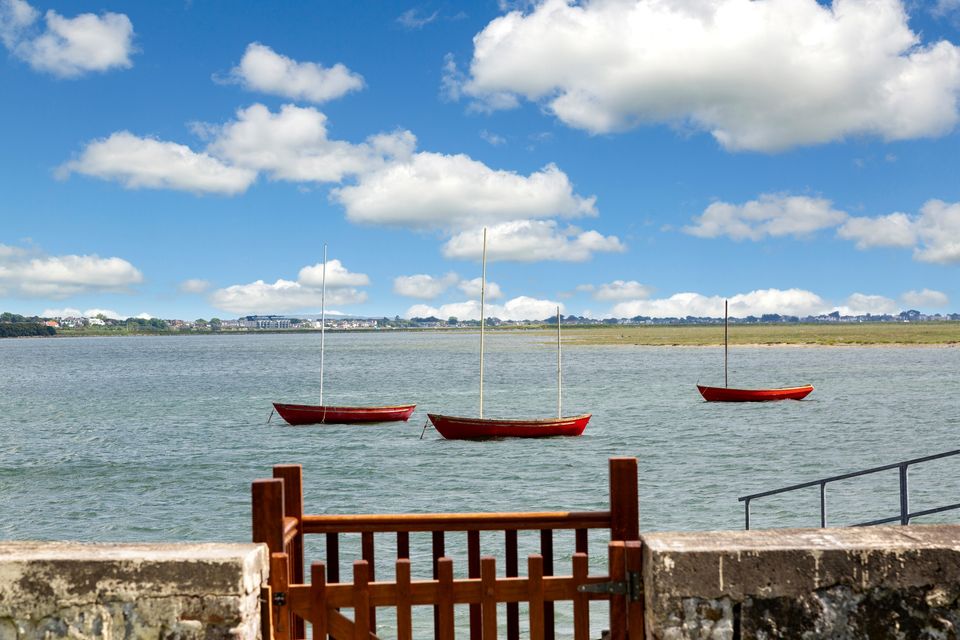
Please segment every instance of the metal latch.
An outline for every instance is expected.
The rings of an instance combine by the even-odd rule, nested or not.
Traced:
[[[286,605],[286,592],[277,592],[273,594],[273,606],[281,607]]]
[[[577,591],[583,593],[596,593],[616,595],[626,595],[630,601],[639,601],[642,597],[642,585],[640,572],[627,571],[626,581],[616,581],[578,585]]]

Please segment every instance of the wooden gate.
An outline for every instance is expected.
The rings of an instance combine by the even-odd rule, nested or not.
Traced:
[[[554,602],[572,602],[574,639],[589,640],[589,601],[608,600],[611,640],[643,639],[643,617],[636,458],[610,458],[610,511],[591,512],[475,513],[340,515],[304,515],[300,465],[276,465],[273,478],[253,481],[253,541],[267,544],[271,553],[271,572],[262,610],[264,637],[279,640],[305,639],[305,623],[312,624],[314,639],[375,640],[377,608],[395,608],[398,640],[413,640],[412,606],[433,606],[433,638],[448,640],[455,638],[454,605],[469,605],[469,640],[518,639],[520,634],[519,603],[527,603],[530,640],[554,640]],[[411,580],[410,534],[429,532],[432,538],[432,580]],[[392,581],[375,580],[375,533],[396,535],[395,573]],[[608,575],[589,575],[588,530],[609,528]],[[555,574],[553,532],[566,529],[575,531],[575,547],[568,574]],[[341,535],[360,534],[362,558],[352,564],[352,582],[341,582],[339,552]],[[467,578],[454,579],[454,562],[444,554],[447,533],[467,535]],[[326,535],[326,561],[310,564],[310,582],[305,581],[303,539],[306,534]],[[539,530],[541,553],[528,556],[525,576],[520,576],[518,562],[518,531]],[[503,531],[505,563],[500,573],[495,557],[481,555],[480,531]],[[498,630],[497,604],[506,604],[506,626]]]

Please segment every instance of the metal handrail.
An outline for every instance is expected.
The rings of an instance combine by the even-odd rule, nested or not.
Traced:
[[[833,476],[739,497],[737,501],[744,502],[745,529],[750,530],[750,504],[752,500],[759,498],[793,491],[814,486],[820,486],[820,528],[826,528],[826,483],[848,479],[894,469],[899,469],[900,515],[856,524],[851,526],[869,526],[899,521],[901,525],[907,525],[913,518],[956,509],[960,509],[960,503],[914,512],[909,512],[908,478],[907,473],[909,466],[938,459],[960,455],[960,449],[857,471]]]

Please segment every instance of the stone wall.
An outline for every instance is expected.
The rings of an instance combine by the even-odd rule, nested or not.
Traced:
[[[656,534],[644,535],[643,575],[647,637],[657,640],[734,640],[790,638],[801,639],[829,638],[838,640],[898,638],[914,640],[960,638],[960,525],[930,525],[926,526]]]
[[[269,564],[265,545],[245,544],[87,544],[52,542],[0,542],[0,640],[25,640],[59,638],[198,640],[232,639],[253,640],[260,638],[260,586],[266,581]]]

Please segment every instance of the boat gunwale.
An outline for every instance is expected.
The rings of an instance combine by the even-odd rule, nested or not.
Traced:
[[[526,419],[475,418],[428,413],[428,418],[433,422],[435,417],[445,420],[456,420],[463,424],[468,424],[480,426],[493,423],[515,426],[536,426],[548,424],[553,425],[557,425],[570,422],[576,422],[583,419],[592,417],[592,413],[581,414],[573,416],[566,416],[558,418]]]
[[[275,408],[282,407],[289,409],[304,411],[345,411],[358,410],[365,411],[388,410],[400,410],[413,409],[418,405],[412,404],[381,406],[344,406],[322,405],[292,404],[275,402],[273,404]]]
[[[809,389],[814,390],[813,384],[809,384],[792,387],[770,388],[759,388],[755,389],[724,387],[720,387],[696,384],[698,389],[712,389],[735,392],[747,392],[751,393],[762,392],[775,392],[796,391]]]

